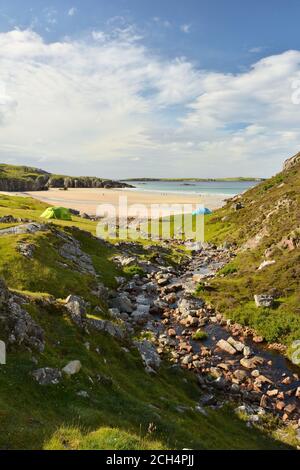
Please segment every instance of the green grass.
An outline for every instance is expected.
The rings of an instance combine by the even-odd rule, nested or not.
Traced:
[[[24,307],[45,332],[46,349],[43,353],[31,352],[20,347],[8,347],[7,366],[0,366],[0,427],[5,432],[0,432],[0,449],[99,449],[103,448],[116,449],[176,449],[188,448],[197,449],[264,449],[281,448],[282,444],[261,431],[249,428],[228,408],[217,410],[207,410],[207,416],[195,410],[201,393],[194,375],[164,363],[157,375],[151,376],[146,373],[138,352],[132,347],[130,342],[118,342],[106,334],[82,331],[71,322],[59,299],[64,298],[71,293],[81,295],[91,303],[89,317],[100,317],[92,311],[97,304],[101,307],[105,317],[105,304],[91,293],[96,281],[91,276],[79,273],[65,260],[66,266],[62,266],[58,251],[61,242],[50,228],[55,225],[79,241],[82,249],[92,257],[98,280],[109,287],[115,287],[115,275],[133,275],[125,273],[113,263],[112,258],[118,253],[117,247],[105,245],[88,235],[95,230],[95,225],[75,218],[72,222],[53,221],[48,230],[31,235],[0,236],[0,275],[13,290],[27,296],[27,303]],[[45,366],[62,368],[73,359],[81,360],[82,368],[79,373],[55,386],[40,386],[33,381],[31,374],[34,369]],[[37,221],[45,205],[29,198],[8,197],[0,195],[0,214],[31,218]],[[20,240],[32,243],[36,246],[33,259],[26,259],[15,250]],[[187,254],[184,249],[166,249],[162,256],[175,263]],[[145,249],[148,242],[142,241],[140,245],[140,257],[144,260],[150,259],[154,252]],[[56,303],[47,305],[44,301],[52,295],[57,299]],[[7,333],[0,323],[0,337],[7,340]],[[82,389],[88,393],[88,399],[77,395]],[[179,406],[188,407],[183,414],[178,411]],[[71,226],[85,227],[85,233]],[[123,351],[125,345],[129,352]],[[84,344],[89,341],[89,348]]]

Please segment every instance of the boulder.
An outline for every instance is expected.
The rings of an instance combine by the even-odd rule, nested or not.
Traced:
[[[274,298],[272,295],[266,294],[259,294],[261,295],[255,294],[254,297],[255,303],[257,307],[261,307],[268,308],[272,307],[272,306],[274,302]]]
[[[71,237],[68,237],[67,241],[59,248],[59,252],[60,256],[70,261],[79,272],[90,274],[95,276],[96,274],[91,257],[87,254],[81,250],[79,242],[75,239]]]
[[[45,367],[36,370],[32,372],[32,375],[35,381],[40,385],[57,385],[60,381],[62,377],[62,374],[60,370],[55,368]]]
[[[115,308],[119,309],[120,312],[131,313],[132,313],[133,309],[133,306],[131,301],[128,296],[124,293],[121,293],[110,302],[110,306],[113,308]]]
[[[81,367],[81,362],[78,360],[74,360],[70,362],[62,369],[62,372],[66,374],[67,376],[71,376],[79,372],[82,366]]]
[[[161,362],[160,356],[158,354],[155,347],[150,341],[144,340],[143,341],[137,342],[134,343],[138,350],[141,355],[143,361],[146,368],[149,372],[158,370],[160,366]]]
[[[236,340],[232,337],[229,337],[227,340],[228,343],[233,346],[236,350],[236,351],[241,352],[244,350],[245,344],[241,342]]]
[[[1,329],[7,333],[8,337],[8,342],[12,344],[24,345],[42,352],[45,346],[44,339],[44,331],[21,306],[17,303],[18,299],[8,290],[4,282],[0,280],[0,321]]]
[[[85,301],[79,296],[74,295],[70,295],[66,298],[65,302],[65,306],[69,313],[71,318],[78,326],[82,327],[85,319],[86,317],[86,307],[87,305]]]
[[[217,342],[217,346],[222,350],[232,355],[236,354],[236,349],[229,343],[226,340],[222,339]]]
[[[240,360],[240,364],[247,369],[255,369],[257,365],[257,364],[261,364],[264,362],[263,358],[262,358],[258,356],[254,356],[253,358],[245,358],[245,357]]]
[[[114,337],[117,339],[123,339],[126,335],[126,331],[122,328],[114,323],[107,320],[95,319],[88,319],[85,321],[85,325],[97,331],[101,332],[105,332]]]

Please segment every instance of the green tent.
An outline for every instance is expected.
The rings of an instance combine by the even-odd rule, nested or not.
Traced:
[[[48,219],[53,219],[68,220],[72,220],[71,214],[69,210],[69,209],[62,207],[48,207],[41,215],[40,217]]]

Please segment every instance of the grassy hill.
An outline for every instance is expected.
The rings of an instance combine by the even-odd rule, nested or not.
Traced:
[[[106,332],[88,331],[79,328],[67,315],[63,300],[70,294],[80,295],[88,303],[91,318],[109,319],[105,301],[94,292],[99,281],[109,288],[116,287],[116,276],[130,277],[135,271],[119,267],[112,258],[121,251],[119,246],[103,243],[93,237],[96,227],[96,222],[74,217],[72,221],[56,221],[33,233],[0,235],[0,276],[10,290],[10,295],[15,295],[32,319],[44,332],[45,349],[38,351],[22,342],[9,343],[7,354],[7,365],[0,366],[0,449],[176,449],[188,448],[195,449],[272,449],[284,446],[265,432],[250,428],[227,407],[217,410],[210,409],[204,414],[196,409],[201,392],[195,375],[164,363],[156,375],[149,375],[145,370],[140,356],[130,340],[114,338]],[[18,219],[28,219],[40,221],[39,216],[46,206],[33,199],[0,195],[0,216],[11,215]],[[81,361],[82,368],[78,374],[64,379],[57,385],[41,386],[33,380],[32,373],[36,368],[46,367],[61,368],[74,359]],[[61,256],[61,247],[65,239],[78,241],[81,251],[91,257],[95,274],[79,272],[72,263]],[[6,294],[2,289],[0,297],[0,338],[8,341],[7,310],[1,310],[1,303]],[[141,259],[150,259],[156,248],[145,249],[145,243],[139,247]],[[171,249],[164,255],[173,263],[182,256],[182,252]],[[24,244],[33,250],[32,257],[27,257],[19,250]],[[19,221],[0,224],[2,229],[18,225]]]
[[[299,153],[287,162],[283,171],[246,192],[242,195],[229,200],[223,208],[207,218],[206,231],[206,240],[219,244],[231,244],[237,251],[237,257],[220,272],[218,277],[211,282],[210,288],[203,291],[202,295],[211,300],[218,309],[234,320],[253,327],[270,342],[280,341],[289,347],[292,341],[300,338],[300,287],[299,283],[300,269],[300,167]],[[269,309],[257,308],[254,303],[254,294],[269,293],[275,297],[274,307]],[[271,261],[275,263],[257,270],[263,261]]]
[[[0,191],[16,191],[45,190],[51,187],[61,188],[76,187],[81,187],[85,188],[98,187],[108,188],[113,187],[132,187],[124,183],[96,177],[78,177],[54,174],[32,167],[4,164],[0,164]]]

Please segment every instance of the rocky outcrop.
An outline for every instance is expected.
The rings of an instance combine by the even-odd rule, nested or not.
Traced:
[[[37,191],[46,190],[49,188],[132,188],[133,186],[124,182],[98,178],[96,177],[72,177],[68,176],[51,174],[39,169],[21,166],[19,167],[14,167],[14,173],[11,172],[11,165],[3,165],[2,171],[0,171],[0,191],[11,192]],[[16,172],[16,168],[18,170],[17,174],[21,176],[15,176]]]
[[[300,163],[300,152],[295,155],[291,157],[286,160],[285,161],[283,166],[283,170],[285,171],[289,170],[294,167]]]
[[[0,321],[2,324],[7,335],[9,344],[16,344],[25,346],[42,352],[44,349],[44,333],[42,329],[22,307],[17,301],[16,297],[9,291],[3,281],[0,280]]]
[[[132,188],[133,186],[123,182],[112,180],[107,180],[98,178],[90,177],[68,177],[63,176],[59,177],[55,176],[51,176],[47,182],[46,186],[49,188],[109,188]]]

